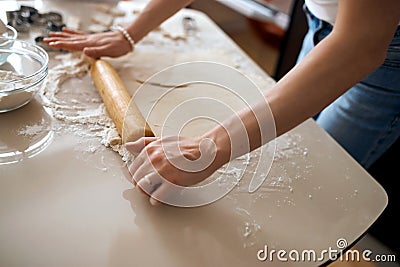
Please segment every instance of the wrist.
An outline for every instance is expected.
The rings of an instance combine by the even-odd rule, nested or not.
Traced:
[[[239,111],[205,134],[203,137],[213,140],[217,150],[216,162],[223,164],[227,163],[227,162],[250,152],[254,149],[270,141],[276,136],[275,133],[274,122],[271,114],[263,102],[259,105]]]
[[[231,141],[228,134],[225,129],[221,126],[218,126],[213,129],[202,136],[201,139],[210,139],[214,143],[216,150],[216,154],[215,159],[212,165],[213,165],[214,169],[217,169],[222,166],[226,163],[230,161],[231,157]]]
[[[131,49],[131,52],[133,52],[135,47],[135,42],[132,38],[128,31],[124,28],[122,26],[116,25],[114,27],[113,25],[111,29],[114,31],[117,31],[121,33],[126,41],[128,41],[129,44]]]

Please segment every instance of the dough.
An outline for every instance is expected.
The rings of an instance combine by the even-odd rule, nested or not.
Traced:
[[[163,32],[163,36],[166,38],[168,38],[174,40],[174,41],[183,40],[183,41],[186,40],[186,35],[184,34],[169,32]]]
[[[68,16],[67,20],[67,24],[68,28],[69,28],[76,30],[80,30],[81,28],[81,21],[78,17],[74,16]]]
[[[101,13],[97,13],[97,14],[91,17],[92,22],[96,24],[101,25],[108,28],[112,25],[114,21],[114,17],[112,15]]]
[[[103,32],[109,29],[103,25],[97,24],[92,24],[88,27],[88,31],[92,33],[96,33]]]
[[[168,67],[182,63],[196,61],[213,61],[234,67],[238,64],[223,50],[218,51],[214,49],[212,54],[207,50],[203,50],[186,52],[169,50],[167,51],[147,50],[136,47],[134,54],[129,54],[119,58],[107,58],[107,60],[119,74],[130,94],[133,94],[140,85],[156,73]],[[178,86],[175,84],[166,84],[165,81],[159,81],[153,80],[154,84],[164,87]]]
[[[178,22],[180,18],[178,17],[174,17],[171,19],[166,21],[161,25],[161,29],[163,36],[163,37],[171,39],[175,41],[180,40],[186,40],[187,38],[186,32],[183,26],[183,20],[182,22]]]
[[[108,5],[100,4],[96,4],[94,8],[97,11],[107,14],[109,14],[115,17],[122,17],[126,15],[125,11],[119,9],[114,7],[112,7]]]

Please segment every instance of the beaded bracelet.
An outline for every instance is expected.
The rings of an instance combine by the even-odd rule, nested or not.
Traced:
[[[130,50],[132,51],[134,50],[135,44],[134,40],[132,39],[130,35],[126,30],[126,29],[121,26],[117,25],[113,25],[111,29],[115,31],[116,30],[122,33],[125,38],[130,44],[132,49]]]

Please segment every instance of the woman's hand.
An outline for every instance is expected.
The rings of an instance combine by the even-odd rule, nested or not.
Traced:
[[[131,51],[131,46],[128,40],[126,40],[122,33],[118,31],[114,31],[91,34],[85,34],[71,30],[71,29],[64,28],[62,32],[50,32],[49,38],[45,38],[43,41],[53,48],[58,49],[62,49],[76,51],[82,51],[86,55],[93,58],[99,58],[103,56],[118,57],[126,54]]]
[[[168,138],[144,137],[135,142],[127,143],[126,149],[137,156],[133,162],[128,168],[133,177],[132,181],[138,188],[151,197],[150,201],[153,205],[166,199],[174,190],[170,189],[175,185],[184,186],[190,186],[199,183],[208,177],[223,164],[216,161],[217,149],[214,141],[208,138],[166,137]]]

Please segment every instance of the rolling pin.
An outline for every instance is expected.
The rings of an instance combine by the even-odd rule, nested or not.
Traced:
[[[144,136],[155,136],[146,122],[143,116],[133,101],[130,106],[131,97],[118,74],[110,64],[110,63],[102,59],[98,59],[96,60],[89,60],[90,64],[90,75],[103,101],[107,111],[114,123],[122,139],[122,143],[135,141]]]

